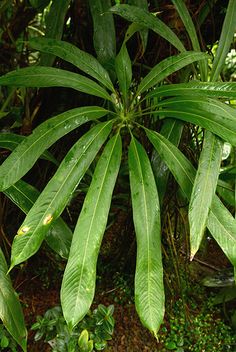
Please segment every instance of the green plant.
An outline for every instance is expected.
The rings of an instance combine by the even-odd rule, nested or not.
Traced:
[[[105,13],[113,27],[113,14],[117,14],[134,23],[129,27],[118,54],[114,57],[115,45],[112,31],[104,37],[109,53],[105,48],[104,44],[96,39],[98,59],[66,42],[53,39],[37,38],[29,41],[30,47],[46,54],[56,56],[72,64],[87,76],[52,67],[34,66],[10,72],[0,78],[0,84],[4,86],[31,87],[67,87],[101,99],[103,106],[89,106],[72,109],[49,119],[36,128],[32,134],[23,140],[0,167],[0,189],[17,204],[24,209],[23,200],[27,199],[27,216],[14,239],[12,247],[10,270],[37,252],[45,237],[60,251],[60,246],[70,251],[61,289],[61,301],[64,316],[70,331],[83,319],[92,303],[95,291],[96,265],[103,234],[105,230],[114,188],[122,159],[128,159],[133,216],[137,242],[137,254],[135,280],[135,304],[142,323],[156,336],[164,315],[164,295],[161,240],[160,206],[158,192],[164,195],[166,188],[166,179],[171,172],[190,203],[189,210],[191,259],[195,256],[207,227],[233,265],[236,266],[236,221],[215,193],[220,169],[222,146],[222,139],[236,146],[235,109],[227,103],[236,98],[236,84],[218,81],[236,27],[236,1],[229,1],[217,52],[209,72],[208,63],[212,59],[205,53],[200,51],[200,46],[192,20],[183,0],[172,0],[185,26],[191,42],[193,51],[188,51],[175,33],[155,16],[143,9],[129,5],[116,5]],[[128,40],[137,32],[149,28],[164,38],[181,53],[166,58],[153,67],[139,82],[132,81],[132,64],[127,47]],[[40,194],[21,180],[45,150],[66,134],[86,123],[90,126],[89,131],[83,134],[66,155],[54,175]],[[70,245],[67,240],[72,235],[60,216],[95,157],[97,162],[91,183],[86,195]],[[197,171],[178,148],[183,128],[179,120],[199,126],[204,130],[204,141]],[[145,148],[151,145],[164,162],[157,169],[153,169]],[[178,83],[167,85],[167,77],[174,74]],[[162,126],[160,133],[152,129],[151,120]],[[98,13],[94,13],[94,26],[98,23]],[[57,240],[48,234],[50,230],[57,234]],[[116,74],[109,76],[112,66]],[[124,145],[122,158],[122,140],[127,141]],[[119,89],[113,83],[114,79]]]
[[[1,351],[8,351],[17,352],[17,345],[16,341],[12,338],[11,334],[6,330],[3,324],[0,324],[0,343]]]
[[[182,303],[180,300],[175,302],[173,314],[168,320],[168,328],[164,325],[161,330],[160,342],[165,346],[162,350],[167,351],[174,351],[178,352],[191,351],[197,352],[202,351],[210,352],[211,351],[234,351],[236,341],[234,333],[230,327],[225,324],[222,320],[218,318],[219,310],[211,306],[204,304],[200,311],[198,308],[193,312],[189,321],[186,320],[183,314]]]
[[[114,306],[105,307],[104,305],[100,305],[92,312],[90,311],[76,327],[73,331],[70,331],[62,314],[61,307],[58,306],[48,310],[43,317],[39,316],[37,318],[37,322],[30,328],[37,331],[34,337],[35,341],[37,341],[43,338],[45,342],[49,343],[52,348],[52,351],[59,352],[87,352],[104,350],[107,346],[107,341],[111,339],[112,337],[114,326],[114,320],[113,316]]]

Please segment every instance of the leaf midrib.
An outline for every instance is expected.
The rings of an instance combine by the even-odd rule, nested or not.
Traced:
[[[51,129],[47,129],[47,130],[44,134],[40,134],[39,138],[37,138],[31,145],[30,143],[30,147],[25,150],[21,155],[21,157],[17,159],[17,160],[12,166],[9,170],[9,167],[6,174],[12,173],[12,169],[16,167],[16,165],[19,165],[25,154],[29,152],[34,146],[37,143],[51,133]],[[53,129],[58,128],[62,125],[69,122],[70,120],[75,118],[75,116],[77,116],[89,114],[95,112],[93,113],[97,112],[94,110],[90,110],[92,111],[79,112],[78,114],[78,112],[69,117],[68,119],[60,121],[58,124],[53,126]],[[28,143],[28,139],[26,140],[25,138],[25,140],[21,142],[27,145]],[[88,119],[83,122],[88,122],[90,118],[86,118]],[[14,150],[13,153],[15,152],[15,154],[19,151]],[[31,134],[32,138],[33,138],[34,134]],[[79,127],[79,125],[78,124],[75,128]],[[49,123],[52,121],[48,121]],[[52,145],[54,143],[53,141]],[[48,148],[43,149],[44,150]],[[38,154],[41,155],[41,154],[42,153]],[[99,111],[101,110],[96,110]],[[70,132],[69,130],[68,133]]]
[[[81,285],[83,274],[85,264],[85,260],[87,256],[88,255],[86,255],[92,229],[95,216],[95,215],[97,211],[97,207],[105,182],[106,177],[107,175],[107,171],[110,165],[111,160],[115,146],[116,145],[119,134],[117,132],[116,139],[114,139],[114,143],[112,148],[110,152],[109,158],[107,164],[101,184],[102,185],[99,190],[98,196],[95,203],[94,210],[92,215],[91,222],[89,227],[88,234],[85,246],[84,254],[81,268],[79,281],[76,298],[75,307],[74,311],[76,312],[80,296]]]
[[[161,79],[162,81],[162,76],[164,75],[166,71],[173,67],[180,64],[182,60],[183,61],[188,61],[190,56],[192,55],[196,56],[198,54],[194,53],[196,54],[191,53],[191,55],[189,54],[179,58],[179,60],[176,60],[174,63],[172,62],[167,66],[163,68],[161,67],[162,61],[159,65],[158,63],[159,66],[155,68],[149,73],[150,75],[156,73],[154,74],[159,75],[160,73],[160,78],[157,79],[156,77],[150,77],[150,78],[144,86],[141,85],[143,83],[141,82],[140,84],[141,88],[139,86],[137,94],[139,94],[144,90],[145,90],[148,85],[151,84],[152,80],[153,82],[154,80],[156,85]],[[176,71],[180,69],[181,68],[177,68]],[[195,59],[193,62],[194,62],[197,60]],[[169,76],[171,73],[168,74],[168,75]],[[189,63],[185,64],[188,65]]]
[[[206,194],[206,190],[208,185],[208,180],[210,177],[210,171],[212,167],[213,166],[211,166],[214,153],[214,148],[217,142],[215,135],[214,138],[213,143],[211,143],[210,157],[209,157],[208,161],[208,165],[207,170],[205,176],[206,174],[204,185],[204,187],[201,193],[201,195],[202,195]],[[204,197],[202,196],[200,197],[199,214],[203,214],[204,213],[204,209],[203,205]],[[207,217],[204,223],[202,221],[202,216],[199,216],[200,224],[201,222],[200,230],[200,234],[202,234],[203,230],[205,227],[207,221]],[[193,232],[195,236],[196,234],[196,230],[195,228]],[[208,210],[208,214],[210,209],[210,205],[209,203]],[[192,224],[192,231],[193,229],[193,222]],[[213,195],[212,198],[213,200]]]
[[[66,50],[64,47],[60,47],[57,43],[52,46],[58,50],[58,48],[60,53],[63,49],[65,55],[69,52],[71,58],[69,62],[70,62],[75,66],[78,68],[91,76],[97,80],[100,78],[101,82],[106,82],[106,87],[112,90],[112,86],[110,81],[109,83],[109,79],[103,77],[100,72],[101,68],[98,64],[97,66],[98,70],[95,69],[90,63],[90,61],[86,62],[85,58],[82,59],[80,58],[81,61],[84,66],[88,66],[89,68],[93,73],[93,75],[88,72],[90,71],[83,69],[84,70],[81,69],[81,65],[76,63],[77,61],[77,56],[74,52],[70,52],[68,48]],[[55,56],[55,54],[54,51],[49,49],[50,50],[43,49],[42,51],[49,53],[53,53]],[[84,54],[82,50],[78,49],[78,50],[79,55],[82,51],[82,57]],[[69,60],[64,57],[64,60],[67,61]],[[108,73],[104,72],[104,74],[108,75]],[[56,55],[59,56],[57,53]],[[74,62],[73,60],[74,58]]]
[[[147,205],[146,194],[144,186],[144,181],[141,164],[140,162],[139,155],[137,149],[136,144],[134,141],[135,153],[140,175],[142,180],[142,192],[144,201],[145,215],[145,221],[146,233],[145,231],[147,242],[147,255],[148,261],[147,259],[148,265],[148,277],[147,281],[148,293],[148,305],[149,313],[152,322],[154,321],[153,316],[152,308],[151,307],[150,294],[151,290],[150,285],[151,285],[150,274],[150,268],[151,264],[150,255],[150,244],[149,231],[148,218]]]

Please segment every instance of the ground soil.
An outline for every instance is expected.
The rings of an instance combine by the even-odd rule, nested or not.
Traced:
[[[114,302],[114,292],[106,292],[106,288],[100,289],[95,298],[94,307],[101,303],[105,305],[114,304],[115,308],[114,312],[115,324],[115,328],[113,338],[109,343],[108,352],[147,352],[154,352],[158,350],[158,345],[155,339],[141,324],[138,317],[133,302],[119,303]],[[47,309],[59,304],[59,289],[51,287],[49,288],[45,287],[39,278],[31,278],[24,282],[24,287],[21,287],[21,302],[24,308],[25,319],[29,330],[29,335],[28,350],[31,352],[47,352],[51,351],[50,346],[42,342],[34,342],[34,332],[30,331],[30,327],[35,321],[37,315],[44,315]]]

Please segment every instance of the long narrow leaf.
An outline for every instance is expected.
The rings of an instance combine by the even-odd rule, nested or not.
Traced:
[[[123,44],[120,51],[117,56],[115,60],[115,67],[118,80],[120,89],[121,93],[122,92],[124,100],[127,101],[128,97],[128,93],[132,79],[132,67],[130,58],[125,44]]]
[[[57,171],[38,198],[34,205],[30,210],[13,241],[11,256],[11,268],[16,265],[26,260],[38,250],[47,232],[53,223],[61,214],[69,200],[71,195],[74,191],[101,147],[111,130],[112,121],[108,121],[100,124],[96,126],[80,138],[80,139],[71,149],[61,163]]]
[[[46,233],[45,240],[50,247],[58,254],[63,258],[68,258],[72,237],[72,233],[70,229],[63,220],[60,216],[52,225],[48,232]],[[18,182],[4,191],[5,195],[13,202],[26,214],[28,213],[36,201],[40,194],[38,190],[32,186],[21,180],[18,181]]]
[[[197,94],[202,96],[206,96],[220,98],[236,99],[236,82],[205,82],[191,81],[187,83],[173,84],[163,85],[157,88],[148,94],[148,97],[162,97],[177,96],[181,96],[185,95],[190,96],[191,94],[195,95]]]
[[[110,11],[124,18],[129,21],[140,24],[145,28],[149,28],[159,35],[165,39],[180,51],[185,51],[184,46],[176,34],[164,23],[159,19],[152,14],[138,7],[125,4],[117,5],[111,8]]]
[[[201,50],[200,46],[195,27],[189,12],[185,3],[183,0],[172,0],[173,5],[174,4],[177,11],[187,31],[189,36],[192,43],[192,47],[194,51],[199,51]],[[199,63],[201,75],[202,80],[207,80],[207,61],[204,62],[200,61]]]
[[[236,111],[229,106],[219,101],[208,98],[189,96],[191,97],[183,97],[172,98],[159,103],[158,115],[163,116],[174,117],[194,124],[199,125],[209,130],[219,136],[233,145],[236,145]]]
[[[195,254],[198,250],[203,237],[206,226],[208,216],[214,195],[216,190],[218,177],[220,172],[220,167],[222,156],[222,143],[217,137],[206,130],[205,134],[203,146],[199,161],[199,165],[194,183],[189,206],[190,241],[191,251],[190,257],[193,258]]]
[[[173,175],[188,199],[190,199],[193,185],[196,173],[196,171],[188,159],[181,153],[179,149],[158,133],[146,129],[146,132],[149,139],[158,152],[165,161]],[[236,221],[215,194],[213,200],[207,222],[207,226],[212,235],[233,265],[236,266]]]
[[[176,56],[172,56],[165,59],[158,64],[146,75],[138,86],[136,96],[143,92],[154,86],[158,83],[166,78],[171,74],[192,63],[196,61],[202,60],[208,57],[205,53],[188,51],[190,52],[185,52],[180,54]]]
[[[50,8],[48,14],[46,15],[45,22],[46,26],[45,35],[48,38],[61,39],[63,32],[65,19],[68,8],[71,1],[72,0],[52,0]],[[54,62],[55,56],[47,53],[47,54],[41,56],[40,63],[40,65],[47,66],[52,66],[53,62]]]
[[[54,143],[63,136],[70,132],[81,125],[93,119],[99,118],[106,115],[107,111],[102,108],[94,106],[89,107],[75,108],[50,119],[46,121],[36,128],[31,135],[26,138],[11,154],[0,167],[0,191],[5,190],[16,182],[29,171],[41,154]]]
[[[158,330],[163,320],[164,314],[164,296],[163,273],[161,252],[160,219],[160,209],[158,195],[154,177],[149,159],[143,147],[132,137],[129,149],[129,160],[130,180],[134,223],[137,241],[137,254],[135,280],[135,302],[136,308],[143,325],[147,327],[156,336]]]
[[[236,1],[234,0],[229,0],[229,1],[226,14],[224,20],[223,26],[217,50],[215,59],[214,59],[212,68],[211,73],[210,81],[217,81],[219,77],[221,71],[225,62],[225,59],[229,51],[233,38],[236,28]]]
[[[26,351],[26,347],[27,331],[25,326],[23,312],[16,293],[13,288],[9,277],[7,274],[8,269],[6,261],[1,249],[0,250],[0,318],[6,328],[20,346],[22,347],[23,351]]]
[[[7,150],[13,151],[22,141],[26,139],[26,136],[14,134],[12,133],[1,133],[0,136],[0,148],[9,149]],[[58,166],[59,164],[58,162],[50,152],[46,151],[42,153],[41,158],[52,162],[56,165]]]
[[[67,42],[63,41],[44,38],[35,38],[31,40],[30,39],[29,43],[31,47],[38,50],[42,52],[49,53],[55,55],[68,62],[74,65],[101,83],[106,87],[112,91],[114,91],[114,88],[108,73],[98,61],[98,60],[88,53]]]
[[[96,263],[102,239],[106,226],[113,191],[120,165],[121,159],[121,137],[117,134],[108,142],[97,164],[92,181],[85,199],[75,230],[73,238],[68,262],[65,271],[62,284],[61,295],[61,299],[64,316],[70,328],[73,328],[85,315],[90,307],[94,296],[96,275]]]
[[[112,14],[108,12],[108,11],[111,6],[111,0],[88,0],[93,21],[93,35],[94,47],[97,54],[98,59],[102,64],[108,65],[110,61],[114,61],[116,54],[116,40],[114,20]]]
[[[0,77],[0,85],[4,85],[18,87],[65,87],[72,88],[76,90],[87,94],[96,96],[104,99],[111,100],[110,96],[105,89],[104,89],[98,84],[92,80],[86,77],[79,74],[64,70],[56,68],[50,67],[43,67],[36,66],[32,67],[28,67],[9,72],[5,75]]]

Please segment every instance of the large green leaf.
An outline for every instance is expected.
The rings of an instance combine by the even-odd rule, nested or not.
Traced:
[[[26,352],[26,346],[27,332],[24,321],[23,312],[16,293],[13,288],[9,277],[7,274],[8,269],[7,264],[5,258],[1,249],[0,250],[0,318],[6,328],[13,337],[22,348]]]
[[[68,62],[74,65],[95,79],[106,87],[112,91],[114,91],[114,88],[108,73],[98,61],[98,60],[88,53],[67,42],[58,40],[43,38],[35,38],[31,40],[30,39],[29,43],[31,47],[38,50],[42,52],[49,53],[55,55]]]
[[[108,142],[97,164],[92,181],[85,199],[75,230],[73,238],[68,262],[65,271],[62,284],[61,295],[61,299],[64,316],[70,328],[73,328],[85,315],[90,307],[94,296],[96,276],[96,264],[101,242],[106,226],[112,195],[113,189],[116,181],[121,159],[121,137],[117,134]]]
[[[38,250],[47,232],[51,226],[54,220],[58,218],[64,209],[74,191],[101,147],[111,130],[112,121],[108,121],[97,125],[79,139],[70,150],[64,158],[55,174],[51,179],[36,201],[34,205],[30,210],[13,241],[11,256],[11,268],[16,265],[26,260]]]
[[[207,58],[208,56],[207,54],[199,52],[188,51],[175,56],[171,56],[165,59],[158,64],[146,75],[138,86],[136,96],[154,86],[158,83],[162,81],[166,78],[171,74],[192,63],[196,61],[202,60]]]
[[[0,136],[0,148],[8,149],[9,150],[13,151],[22,141],[26,139],[26,136],[14,134],[12,133],[1,133]],[[56,165],[58,166],[59,164],[58,162],[50,152],[46,151],[41,155],[42,160],[43,159],[48,160],[52,162]]]
[[[187,7],[184,1],[182,0],[171,0],[174,5],[185,27],[186,31],[187,31],[191,41],[193,50],[196,51],[201,51],[201,50],[200,46],[195,27]],[[199,63],[201,75],[201,79],[203,80],[207,80],[207,73],[208,69],[207,65],[207,61],[204,62],[200,61]]]
[[[162,206],[163,201],[166,190],[169,174],[169,169],[165,162],[154,148],[152,155],[151,161],[152,163],[152,167],[155,178],[159,196],[160,205]],[[182,134],[183,126],[182,122],[175,119],[166,119],[163,123],[160,133],[172,143],[177,146],[178,146]]]
[[[70,229],[63,220],[62,218],[58,218],[52,225],[48,232],[46,234],[45,240],[50,247],[63,258],[68,258],[72,237],[72,233]],[[19,180],[18,182],[4,191],[5,195],[20,208],[23,212],[27,214],[32,207],[36,201],[40,193],[37,189],[23,181]]]
[[[68,8],[71,1],[72,0],[53,0],[50,7],[49,11],[46,16],[45,21],[46,28],[45,33],[45,37],[49,38],[60,39],[61,39],[63,32],[65,19]],[[55,56],[47,53],[47,54],[42,55],[40,61],[40,65],[47,66],[52,66],[53,62],[54,62]]]
[[[148,94],[148,97],[158,97],[179,96],[185,96],[196,95],[215,97],[232,99],[236,99],[236,82],[207,82],[191,81],[187,83],[173,84],[163,85],[156,88]]]
[[[219,101],[209,98],[205,98],[197,96],[191,96],[187,97],[178,97],[165,100],[163,102],[159,102],[158,107],[159,105],[158,115],[163,116],[174,117],[194,124],[199,125],[209,130],[219,136],[233,145],[236,145],[236,111],[231,107]]]
[[[130,58],[125,44],[123,44],[115,60],[115,67],[118,80],[120,89],[121,92],[125,101],[129,100],[128,99],[128,93],[132,79],[132,66]]]
[[[72,88],[81,92],[103,98],[104,99],[111,100],[110,96],[105,89],[104,89],[98,84],[92,80],[86,77],[79,74],[64,70],[56,68],[50,67],[46,67],[34,66],[32,67],[28,67],[9,72],[5,75],[0,77],[0,85],[4,85],[18,87],[65,87]]]
[[[111,6],[111,0],[88,0],[93,21],[93,35],[94,47],[97,54],[98,59],[102,64],[108,65],[110,61],[114,60],[116,55],[116,40],[114,20],[112,14],[107,11]]]
[[[158,330],[163,320],[164,314],[164,296],[163,273],[161,250],[161,242],[160,209],[158,195],[154,177],[149,159],[143,147],[132,137],[129,149],[129,163],[131,191],[133,214],[134,223],[137,241],[137,252],[135,282],[135,302],[136,308],[143,325],[147,327],[156,336]]]
[[[90,120],[104,116],[107,112],[105,109],[94,106],[87,107],[75,108],[50,119],[46,121],[36,128],[31,135],[26,138],[12,153],[0,167],[0,191],[3,191],[12,185],[28,172],[42,153],[60,138],[76,128]]]
[[[156,132],[146,129],[146,132],[149,139],[158,152],[165,161],[173,175],[188,199],[190,199],[196,171],[188,159],[182,154],[178,148],[177,148],[164,137]],[[236,221],[217,196],[214,195],[207,221],[207,226],[212,235],[233,265],[236,266]]]
[[[196,175],[190,200],[189,209],[190,239],[191,251],[190,255],[192,259],[198,250],[203,237],[212,201],[216,190],[218,177],[220,172],[220,166],[222,158],[222,143],[215,135],[208,131],[205,132],[205,133],[203,146],[199,161],[198,169]]]
[[[231,43],[232,43],[234,35],[236,28],[236,1],[234,0],[229,0],[227,9],[226,14],[224,20],[223,27],[221,31],[221,34],[219,42],[217,49],[216,56],[213,62],[213,66],[212,67],[210,80],[213,81],[217,81],[224,65],[225,63],[225,59],[229,51]]]
[[[137,23],[141,25],[146,28],[149,28],[169,42],[180,51],[185,51],[184,46],[176,34],[164,23],[152,14],[145,10],[138,7],[125,4],[121,4],[123,5],[119,5],[113,6],[110,10],[111,12],[121,16],[127,20],[133,22]]]

